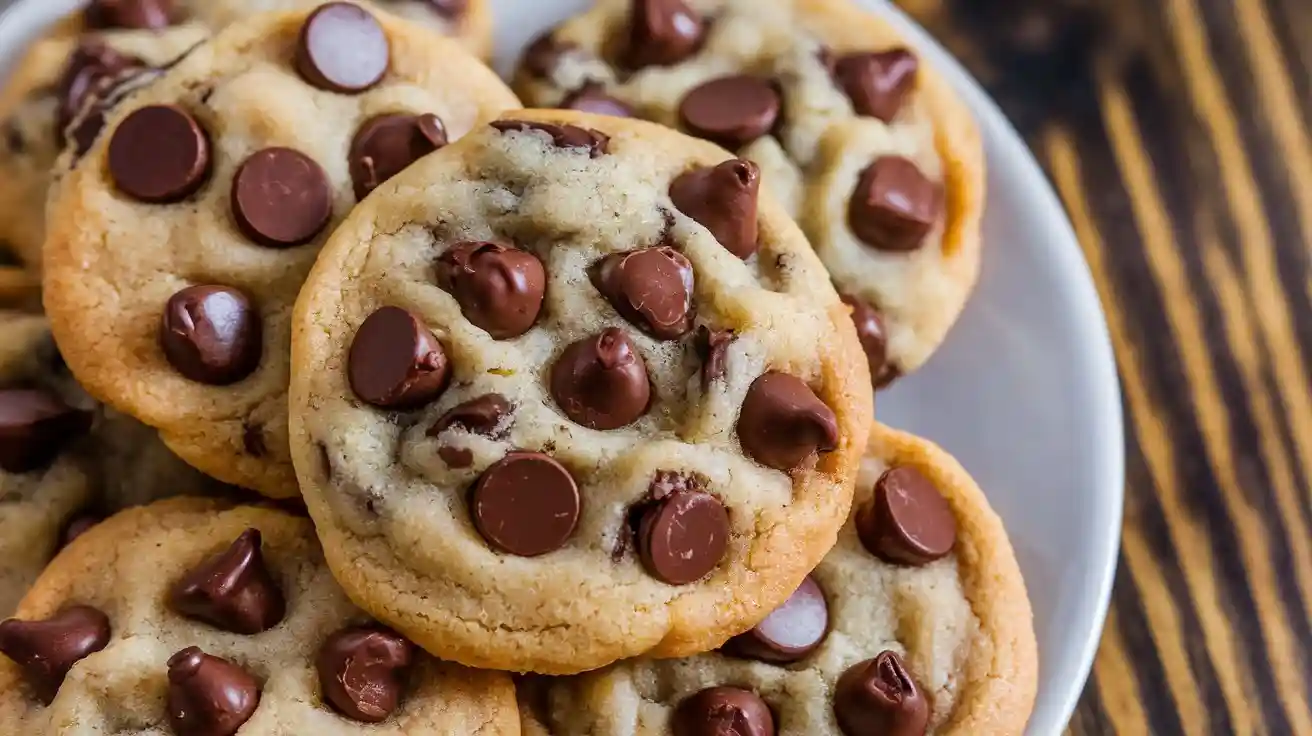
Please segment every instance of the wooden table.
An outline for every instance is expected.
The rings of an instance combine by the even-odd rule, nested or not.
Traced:
[[[942,39],[984,80],[1025,135],[1063,198],[1096,279],[1116,349],[1124,392],[1128,454],[1126,523],[1112,607],[1094,673],[1071,727],[1074,734],[1312,734],[1312,391],[1312,257],[1312,1],[1300,0],[902,0],[902,4]]]

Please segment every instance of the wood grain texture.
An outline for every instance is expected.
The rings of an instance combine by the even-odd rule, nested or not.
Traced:
[[[989,87],[1032,145],[1066,204],[1097,282],[1117,353],[1127,418],[1127,505],[1119,574],[1095,671],[1071,726],[1073,734],[1312,734],[1312,400],[1312,12],[1305,0],[902,0],[901,4],[941,38]]]

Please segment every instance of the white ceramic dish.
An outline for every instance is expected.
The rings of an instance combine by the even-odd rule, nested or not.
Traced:
[[[975,475],[1008,526],[1033,600],[1041,661],[1039,699],[1028,731],[1033,736],[1051,736],[1061,732],[1080,694],[1099,641],[1117,558],[1123,499],[1123,442],[1121,406],[1114,361],[1097,296],[1074,234],[1055,195],[1026,147],[992,101],[957,63],[913,23],[882,0],[860,0],[891,19],[955,85],[979,118],[990,165],[984,272],[978,292],[945,346],[927,367],[879,397],[880,420],[933,439],[955,454]],[[507,73],[525,44],[538,33],[589,4],[589,0],[492,0],[498,18],[497,65]],[[78,0],[21,0],[0,15],[0,77],[6,72],[27,40],[78,4]]]

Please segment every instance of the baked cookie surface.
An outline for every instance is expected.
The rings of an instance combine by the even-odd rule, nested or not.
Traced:
[[[601,0],[591,9],[562,24],[528,48],[513,85],[527,104],[647,118],[713,141],[760,165],[771,188],[800,224],[854,312],[876,383],[881,386],[921,366],[938,346],[961,311],[977,279],[985,182],[983,150],[969,110],[887,23],[846,0]]]
[[[389,182],[350,216],[325,249],[297,305],[292,400],[293,452],[306,500],[340,581],[357,602],[445,659],[511,671],[576,672],[638,654],[674,656],[712,648],[784,599],[829,547],[845,516],[872,405],[868,374],[846,309],[795,225],[759,188],[758,169],[716,147],[649,123],[560,111],[518,111],[476,131]]]
[[[526,736],[652,736],[715,733],[714,724],[730,724],[749,736],[925,736],[1002,736],[1022,733],[1032,708],[1036,687],[1037,659],[1030,607],[1020,572],[1003,528],[978,487],[955,460],[931,443],[876,425],[861,474],[853,513],[836,546],[787,602],[753,629],[731,640],[721,651],[678,660],[635,660],[573,678],[535,678],[521,686]]]
[[[229,736],[233,734],[518,734],[513,687],[506,675],[472,671],[435,660],[352,606],[328,572],[309,520],[267,508],[228,506],[200,499],[176,499],[116,515],[73,541],[46,570],[12,619],[0,626],[0,731],[34,735],[88,733],[195,736]]]
[[[331,3],[312,12],[266,14],[229,27],[111,110],[103,131],[62,180],[52,201],[45,276],[47,308],[61,348],[74,372],[94,396],[158,429],[165,442],[181,457],[216,478],[278,498],[298,494],[287,447],[286,408],[291,309],[303,279],[334,226],[375,186],[413,161],[518,103],[493,73],[446,38],[350,3]]]

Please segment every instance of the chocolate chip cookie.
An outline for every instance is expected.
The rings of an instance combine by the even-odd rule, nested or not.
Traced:
[[[1019,569],[1002,525],[978,487],[954,459],[925,441],[876,425],[862,470],[852,516],[833,550],[781,607],[715,652],[679,660],[636,660],[575,678],[535,679],[523,687],[526,736],[619,736],[733,733],[754,736],[945,736],[1007,736],[1022,733],[1034,700],[1037,666],[1030,607]]]
[[[845,0],[601,0],[591,9],[539,39],[525,52],[514,86],[528,104],[651,119],[716,142],[759,164],[772,188],[798,220],[852,309],[877,384],[881,386],[923,364],[953,325],[977,279],[984,194],[984,157],[971,114],[946,84],[888,24]]]
[[[286,405],[292,304],[321,244],[357,201],[404,167],[518,103],[493,73],[447,38],[350,3],[330,3],[311,12],[266,14],[230,27],[113,109],[101,135],[63,180],[53,200],[46,258],[46,300],[56,336],[73,371],[93,395],[156,428],[178,455],[214,477],[279,498],[298,494],[287,446]]]
[[[650,123],[561,111],[510,112],[400,175],[354,212],[326,247],[297,305],[293,343],[293,457],[334,571],[355,600],[444,659],[499,669],[569,673],[643,653],[672,656],[710,649],[782,601],[831,545],[846,512],[873,405],[865,362],[845,308],[798,228],[762,190],[759,168],[712,145]]]
[[[38,736],[69,732],[71,723],[83,732],[231,736],[235,734],[518,734],[513,687],[507,675],[473,671],[437,661],[351,605],[326,568],[310,520],[268,508],[230,507],[202,499],[176,499],[119,514],[79,537],[47,568],[20,606],[16,617],[0,625],[0,732]]]
[[[64,369],[43,317],[12,312],[0,312],[0,615],[8,615],[57,550],[69,536],[121,508],[183,493],[215,493],[221,489],[173,456],[148,427],[98,406],[81,390]]]

